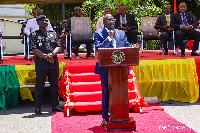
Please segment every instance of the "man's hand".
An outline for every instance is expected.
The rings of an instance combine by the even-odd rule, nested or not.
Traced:
[[[49,53],[46,57],[46,58],[48,61],[52,59],[53,58],[53,54],[51,53]]]
[[[165,29],[169,29],[171,27],[169,25],[165,25],[164,28]]]
[[[111,30],[110,33],[109,37],[110,35],[110,38],[113,38],[116,33],[114,30]]]
[[[47,59],[47,54],[43,54],[41,57],[45,59]]]
[[[127,26],[126,28],[125,26],[125,30],[129,31],[131,28]]]
[[[187,30],[191,29],[192,27],[189,25],[182,25],[182,29]]]
[[[118,29],[121,30],[125,30],[125,27],[123,26],[119,26]]]

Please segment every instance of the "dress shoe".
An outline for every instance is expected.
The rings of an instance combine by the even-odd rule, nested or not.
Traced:
[[[70,57],[71,56],[68,55],[64,56],[64,59],[69,59]]]
[[[185,57],[185,52],[181,52],[181,57]]]
[[[58,106],[53,106],[52,108],[52,112],[57,112],[55,111],[59,112],[63,112],[65,111]]]
[[[193,52],[192,51],[191,56],[200,56],[200,54],[197,53],[197,52]]]
[[[104,118],[101,124],[102,128],[103,127],[107,126],[107,122],[109,122],[109,118],[105,118],[105,120]]]
[[[82,59],[82,57],[78,56],[76,56],[75,59]]]
[[[164,52],[164,55],[168,55],[168,52]]]
[[[93,58],[94,59],[95,58],[92,54],[88,54],[87,53],[86,58]]]
[[[37,115],[41,115],[41,108],[35,108],[35,114]]]

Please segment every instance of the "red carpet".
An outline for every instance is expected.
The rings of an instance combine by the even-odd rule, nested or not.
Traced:
[[[164,111],[163,110],[159,105],[153,105],[147,108],[145,107],[143,108],[143,112],[142,114],[136,113],[130,113],[130,116],[134,118],[136,121],[136,131],[124,131],[121,133],[130,133],[134,132],[143,133],[189,133],[195,133],[196,132],[185,125],[181,123],[172,117]],[[105,128],[100,126],[102,120],[101,116],[101,112],[92,112],[78,113],[74,111],[71,111],[71,116],[67,117],[65,113],[59,112],[55,113],[52,117],[51,121],[51,125],[52,133],[102,133],[107,132]],[[114,133],[118,133],[116,130]]]

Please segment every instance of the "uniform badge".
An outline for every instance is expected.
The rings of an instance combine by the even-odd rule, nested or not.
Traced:
[[[39,47],[43,46],[42,45],[41,41],[39,44]]]
[[[41,36],[38,36],[37,40],[37,44],[39,42],[41,42],[42,38]]]
[[[54,43],[54,39],[55,39],[53,35],[54,34],[50,34],[48,37],[52,43],[53,41]]]

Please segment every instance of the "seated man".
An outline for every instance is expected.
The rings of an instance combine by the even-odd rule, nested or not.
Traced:
[[[171,37],[171,33],[173,33],[169,30],[168,30],[170,27],[170,16],[171,16],[170,12],[172,11],[171,6],[172,5],[166,5],[164,9],[164,12],[165,14],[158,16],[157,20],[154,27],[156,29],[160,29],[161,35],[160,35],[162,46],[163,44],[164,50],[165,50],[164,55],[168,55],[168,51],[167,42],[168,37]]]
[[[185,55],[185,46],[183,42],[184,39],[186,39],[186,37],[192,37],[194,40],[193,48],[191,54],[191,56],[199,56],[199,55],[196,51],[198,48],[198,46],[200,38],[200,32],[194,30],[195,26],[196,28],[196,23],[192,14],[187,12],[186,13],[187,7],[187,6],[185,2],[181,2],[179,6],[179,13],[176,13],[172,15],[170,24],[171,24],[172,28],[173,26],[176,32],[175,34],[176,40],[176,44],[179,45],[179,46],[181,50],[181,56],[184,57]]]
[[[66,56],[66,53],[63,51],[66,49],[66,38],[65,29],[67,24],[67,20],[63,20],[61,23],[62,29],[61,36],[59,40],[60,42],[61,48],[60,52],[63,53],[64,52],[64,56]],[[68,58],[67,56],[66,58]]]
[[[78,6],[77,5],[74,9],[75,18],[76,17],[82,17],[82,12],[80,7]],[[80,56],[79,58],[78,51],[80,44],[78,45],[72,45],[73,49],[71,50],[73,50],[76,57],[76,59],[82,58]],[[87,53],[86,58],[94,58],[93,54],[92,56],[91,53],[91,43],[90,45],[86,45]],[[67,25],[65,29],[65,32],[67,32],[71,31],[71,18],[69,18],[67,22]],[[70,48],[69,50],[69,45],[67,47],[68,56],[69,56],[69,52]],[[67,41],[68,43],[66,44],[69,44],[69,38],[70,39],[68,36]]]
[[[104,28],[103,19],[103,17],[100,17],[97,22],[96,27],[96,31],[101,29]],[[111,10],[110,6],[106,6],[105,8],[104,6],[104,16],[107,14],[111,14]]]
[[[53,19],[53,23],[51,23],[51,25],[54,30],[57,34],[59,37],[61,33],[61,31],[62,29],[60,24],[58,23],[57,22],[57,17],[54,17]]]
[[[130,43],[135,44],[137,43],[138,26],[134,16],[131,14],[126,13],[127,10],[125,5],[123,4],[119,6],[119,13],[112,16],[116,19],[115,25],[115,29],[116,28],[120,30],[124,30],[128,40]]]

